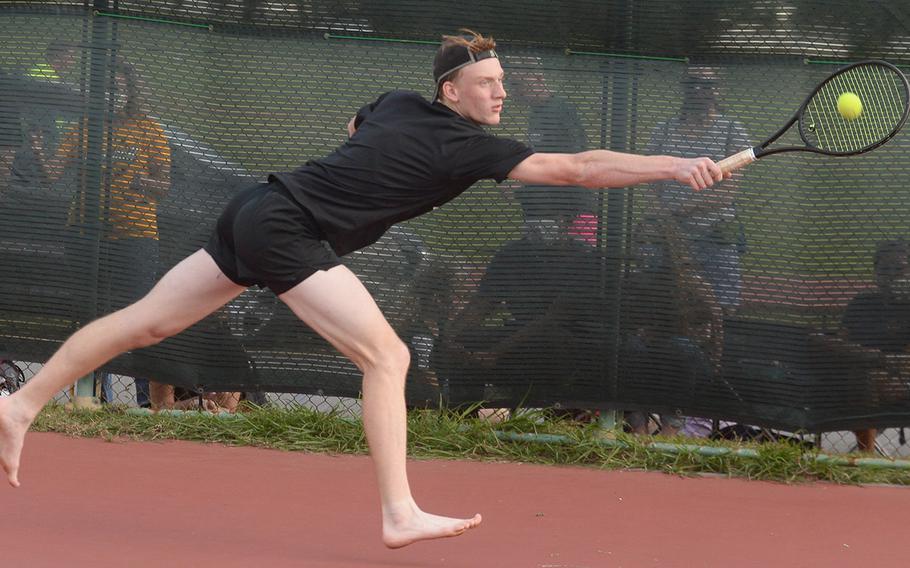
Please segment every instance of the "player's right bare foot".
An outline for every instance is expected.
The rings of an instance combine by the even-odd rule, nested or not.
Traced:
[[[438,516],[426,513],[421,510],[413,502],[396,507],[389,507],[383,510],[383,543],[390,548],[399,548],[413,543],[422,540],[459,536],[466,531],[479,525],[482,520],[481,515],[477,514],[473,517],[468,519],[461,519]]]
[[[20,458],[25,436],[31,422],[26,413],[22,411],[14,397],[0,398],[0,464],[7,476],[9,484],[14,487],[19,487],[18,473]]]

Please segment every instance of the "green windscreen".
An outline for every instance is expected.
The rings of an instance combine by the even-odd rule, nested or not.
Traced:
[[[432,62],[440,37],[464,27],[495,37],[509,95],[494,135],[520,140],[543,153],[594,150],[722,158],[759,143],[781,126],[823,79],[847,62],[881,58],[907,69],[910,15],[897,0],[861,4],[842,0],[641,2],[588,0],[509,3],[400,0],[214,1],[194,0],[0,2],[0,350],[16,361],[44,362],[73,330],[140,297],[163,273],[204,245],[222,208],[239,190],[328,154],[347,140],[346,124],[359,108],[395,88],[432,96]],[[849,158],[790,152],[758,161],[707,192],[667,182],[603,191],[480,181],[450,204],[391,228],[376,244],[346,257],[412,355],[407,391],[410,405],[471,404],[612,408],[723,419],[783,428],[825,429],[901,425],[910,420],[910,376],[904,363],[910,339],[910,294],[907,290],[910,144],[904,131],[876,151]],[[104,370],[206,391],[239,390],[359,396],[359,370],[302,323],[269,291],[253,287],[195,326],[155,346],[116,357]],[[874,77],[844,84],[865,105],[845,146],[835,139],[817,141],[842,151],[880,136],[895,119],[870,120],[894,107]],[[835,120],[837,92],[827,94],[816,120]]]

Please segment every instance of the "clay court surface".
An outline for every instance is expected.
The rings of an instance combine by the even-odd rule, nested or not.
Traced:
[[[0,488],[3,523],[0,566],[29,568],[51,566],[134,567],[528,567],[543,568],[618,567],[898,567],[910,563],[910,541],[907,536],[910,489],[895,487],[856,487],[819,484],[788,485],[718,478],[686,479],[665,474],[517,464],[414,460],[410,465],[413,490],[426,510],[466,516],[478,511],[484,515],[483,526],[459,538],[418,543],[402,550],[389,551],[380,544],[377,496],[368,457],[317,455],[180,442],[114,442],[32,433],[25,450],[20,489]]]

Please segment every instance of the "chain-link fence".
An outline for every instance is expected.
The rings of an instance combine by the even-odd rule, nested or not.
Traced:
[[[360,417],[360,401],[356,398],[337,397],[314,394],[274,393],[245,393],[244,398],[259,406],[288,409],[305,408],[323,412],[336,412],[343,416]],[[801,432],[765,431],[772,437],[778,435],[789,436],[800,439],[804,443],[814,444],[824,452],[839,454],[854,452],[858,450],[856,439],[853,433],[844,431],[835,431],[812,434]],[[876,453],[895,458],[910,458],[910,447],[906,443],[906,433],[903,428],[891,428],[879,432],[876,439]],[[132,407],[137,406],[136,382],[134,378],[114,374],[111,383],[111,403]],[[8,360],[0,363],[0,372],[8,383],[22,384],[40,368],[42,364]],[[60,393],[54,402],[62,404],[72,400],[70,391]],[[650,418],[652,429],[658,424],[659,417],[655,416]],[[0,386],[0,396],[5,396],[11,389]]]
[[[204,243],[221,208],[238,189],[327,154],[346,139],[344,124],[358,108],[391,88],[431,94],[430,66],[439,36],[465,26],[496,36],[510,94],[498,135],[524,140],[540,151],[573,152],[589,148],[721,158],[759,141],[778,128],[836,63],[875,57],[906,64],[910,19],[902,3],[790,2],[530,2],[517,11],[504,3],[321,1],[95,1],[6,2],[1,6],[0,113],[2,212],[0,222],[0,344],[29,376],[57,345],[78,326],[137,298],[167,269]],[[889,455],[903,452],[900,426],[910,421],[910,388],[904,368],[910,337],[910,301],[904,295],[910,164],[904,134],[880,150],[856,159],[784,156],[757,163],[714,191],[697,196],[671,183],[604,192],[479,183],[453,203],[390,230],[378,243],[346,258],[414,354],[407,392],[412,405],[469,403],[625,410],[633,428],[648,429],[653,414],[664,431],[705,432],[697,417],[783,431],[884,430],[878,440]],[[252,288],[211,317],[162,345],[117,357],[94,378],[104,401],[143,405],[165,385],[191,406],[201,392],[235,392],[258,403],[357,409],[358,370],[302,324],[269,292]],[[853,434],[825,434],[822,446],[839,452],[852,448]]]

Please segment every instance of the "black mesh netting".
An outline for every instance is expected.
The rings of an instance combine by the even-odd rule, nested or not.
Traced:
[[[0,8],[0,339],[4,352],[23,360],[42,361],[79,325],[135,299],[157,276],[203,244],[222,206],[240,188],[329,152],[346,139],[345,123],[358,108],[391,88],[431,93],[431,63],[439,36],[467,26],[497,37],[510,95],[498,134],[527,141],[541,151],[571,152],[591,148],[720,158],[760,141],[782,124],[816,83],[843,62],[874,57],[907,64],[910,14],[903,1],[852,3],[841,0],[633,2],[609,1],[476,2],[342,0],[6,2]],[[495,404],[625,408],[716,417],[783,428],[821,429],[900,425],[910,419],[910,294],[906,295],[910,165],[906,134],[866,156],[844,159],[790,153],[758,162],[716,190],[697,195],[670,183],[605,192],[479,183],[456,201],[389,231],[378,243],[347,258],[414,355],[407,392],[413,404],[486,400]],[[360,374],[268,292],[251,289],[211,317],[159,346],[118,357],[106,369],[192,388],[358,395]],[[123,103],[135,111],[127,125],[112,118]],[[131,70],[125,82],[113,71],[123,64]]]

